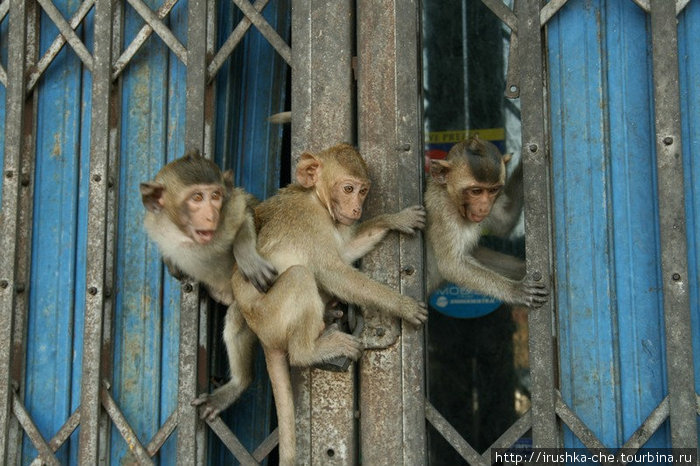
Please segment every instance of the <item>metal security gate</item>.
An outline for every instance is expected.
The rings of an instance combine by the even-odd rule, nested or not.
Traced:
[[[157,252],[144,236],[137,184],[153,176],[164,163],[194,148],[235,169],[237,181],[259,197],[265,197],[279,185],[283,128],[266,123],[267,116],[284,110],[288,68],[289,2],[152,2],[68,1],[5,1],[0,4],[0,77],[2,97],[2,247],[4,251],[0,287],[3,329],[0,457],[3,464],[28,464],[35,459],[47,464],[163,463],[202,464],[207,456],[227,458],[206,442],[206,428],[189,403],[196,394],[209,389],[208,362],[210,324],[222,314],[200,296],[194,284],[179,284],[164,276]],[[256,445],[269,434],[269,389],[264,378],[257,381],[230,424],[242,441],[238,441],[220,419],[212,426],[244,460],[253,461],[241,443]],[[258,460],[272,448],[263,446]]]
[[[277,443],[265,422],[245,441],[229,420],[203,424],[189,401],[208,388],[209,330],[220,316],[192,283],[179,286],[164,278],[156,250],[149,248],[140,224],[140,202],[133,186],[153,175],[165,161],[195,148],[236,169],[238,180],[261,198],[272,194],[279,178],[282,130],[265,124],[267,115],[285,110],[285,74],[291,71],[292,158],[342,140],[356,143],[368,161],[374,186],[367,215],[420,203],[422,188],[421,89],[419,75],[420,1],[302,1],[93,1],[5,0],[0,3],[0,91],[4,112],[0,266],[0,454],[3,463],[102,464],[117,462],[200,464],[217,461],[206,441],[217,436],[242,464],[260,464]],[[700,32],[700,1],[587,0],[517,1],[482,0],[511,30],[507,95],[520,98],[522,113],[522,155],[525,166],[528,274],[553,289],[551,304],[528,315],[532,408],[484,452],[475,451],[425,398],[423,332],[368,311],[363,359],[345,374],[303,369],[295,372],[299,462],[303,464],[426,464],[426,417],[469,464],[491,464],[493,448],[508,448],[530,431],[534,447],[638,448],[645,446],[697,447],[700,336],[698,198],[698,125],[694,122],[700,103],[695,77],[700,61],[694,42]],[[414,297],[423,295],[423,248],[419,238],[391,237],[363,261],[364,271]],[[228,74],[227,58],[253,33],[264,50],[254,59],[245,54],[236,61],[263,90],[245,87]],[[53,107],[52,85],[64,78],[80,82]],[[618,58],[593,53],[616,50],[613,31],[630,31]],[[654,70],[647,95],[629,82]],[[41,224],[46,209],[67,216],[57,224]],[[47,325],[67,338],[40,344]],[[51,372],[49,390],[31,392],[41,382],[31,378]],[[630,49],[645,61],[645,74],[627,57]],[[284,17],[290,8],[293,47],[289,47]],[[626,152],[649,156],[626,168]],[[233,410],[266,404],[242,399]],[[611,89],[623,89],[625,98],[618,107]],[[583,196],[570,197],[576,186],[590,186]],[[268,389],[263,379],[253,390],[262,394]],[[580,71],[594,69],[599,84]],[[140,378],[125,368],[139,363]],[[621,73],[613,66],[619,62],[630,65]],[[586,230],[594,241],[572,234]],[[625,224],[624,211],[637,213]],[[572,59],[590,59],[578,68]]]
[[[1,250],[0,311],[2,325],[0,401],[0,456],[4,463],[97,464],[116,462],[199,464],[214,460],[206,440],[210,428],[242,464],[258,464],[275,448],[277,434],[266,431],[245,442],[220,418],[206,426],[189,403],[198,393],[210,389],[207,374],[211,322],[221,318],[192,282],[179,285],[164,276],[158,255],[143,233],[137,186],[167,161],[195,148],[226,166],[235,165],[238,180],[259,197],[267,197],[279,182],[282,129],[265,123],[267,116],[285,109],[285,75],[292,63],[292,156],[340,141],[358,142],[369,161],[377,187],[375,212],[420,202],[420,164],[419,89],[416,71],[418,4],[405,2],[400,8],[390,2],[278,2],[151,1],[3,1],[0,5],[0,79],[4,106]],[[357,463],[359,431],[368,433],[359,440],[363,458],[386,458],[386,446],[402,461],[419,464],[423,447],[422,343],[420,330],[401,332],[398,322],[370,316],[366,343],[369,348],[393,347],[378,359],[370,352],[361,370],[372,394],[359,402],[364,408],[363,424],[371,425],[373,413],[385,443],[379,446],[370,429],[357,428],[356,370],[340,375],[306,370],[294,375],[301,383],[297,402],[300,427],[299,454],[302,463]],[[419,297],[422,287],[421,240],[394,240],[365,262],[371,274]],[[260,56],[234,54],[252,33],[258,36]],[[290,49],[283,18],[291,10],[295,48]],[[239,83],[228,62],[229,58],[251,76]],[[405,421],[384,429],[385,416],[396,414]],[[373,19],[365,28],[354,28],[357,15]],[[399,46],[408,46],[415,54],[398,54]],[[386,264],[396,264],[394,276],[387,275]],[[271,413],[257,409],[265,425]],[[270,390],[264,380],[255,391]],[[356,45],[364,50],[355,61]],[[362,102],[356,117],[355,98]],[[238,403],[244,414],[247,399]]]
[[[554,292],[549,305],[529,313],[531,408],[485,451],[476,451],[433,405],[426,406],[427,419],[468,464],[492,464],[495,450],[509,448],[525,435],[534,448],[583,448],[612,453],[623,447],[628,454],[643,448],[698,448],[698,365],[700,306],[698,301],[697,204],[697,126],[690,116],[698,112],[697,78],[698,53],[691,44],[697,39],[700,3],[691,1],[516,1],[481,0],[510,30],[510,48],[505,96],[520,99],[522,122],[522,154],[525,171],[525,209],[527,273],[535,280],[545,280]]]

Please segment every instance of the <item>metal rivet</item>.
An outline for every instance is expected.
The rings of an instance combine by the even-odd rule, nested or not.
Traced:
[[[539,272],[534,272],[532,275],[532,279],[535,281],[540,281],[542,278],[542,274]]]
[[[673,138],[669,136],[668,136],[663,139],[663,143],[668,146],[669,144],[670,146],[673,142]]]
[[[23,293],[25,290],[26,289],[25,284],[20,282],[15,284],[15,292],[18,293]]]
[[[376,328],[375,332],[377,336],[382,337],[386,334],[386,330],[385,329],[380,327],[381,328]]]
[[[328,449],[327,452],[328,457],[334,457],[335,453],[333,449]]]
[[[402,272],[407,275],[413,275],[415,272],[415,268],[412,266],[408,266],[404,268],[403,268]]]
[[[29,186],[30,182],[30,178],[28,174],[23,174],[21,177],[21,184],[24,188],[25,187]]]
[[[97,174],[96,174],[91,178],[96,182],[100,182],[102,180],[101,175]]]
[[[509,89],[511,93],[516,93],[518,90],[518,86],[514,85],[511,85]]]
[[[538,145],[536,144],[530,144],[528,147],[530,152],[532,153],[536,153],[538,150]]]
[[[9,285],[9,282],[6,280],[1,280],[0,283],[0,288],[6,289]]]
[[[184,292],[189,293],[193,291],[193,286],[189,283],[187,283],[183,285],[183,288]]]
[[[114,186],[114,178],[110,176],[109,178],[108,176],[108,187],[111,188]]]
[[[111,288],[105,288],[104,292],[104,296],[107,298],[111,297],[112,296],[112,292]]]
[[[12,170],[8,170],[5,175],[7,179],[13,178],[14,174]]]
[[[675,272],[672,276],[672,279],[675,281],[679,281],[681,278],[680,274],[676,273]]]
[[[88,293],[93,296],[97,295],[98,291],[96,287],[93,286],[88,288]]]
[[[402,151],[406,152],[410,151],[411,147],[411,145],[406,143],[406,144],[399,145],[397,148],[398,151]]]

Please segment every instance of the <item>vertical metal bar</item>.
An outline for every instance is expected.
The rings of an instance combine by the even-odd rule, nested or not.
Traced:
[[[83,347],[83,369],[81,385],[81,423],[79,439],[79,460],[81,464],[98,464],[98,447],[100,408],[100,386],[102,355],[103,317],[105,305],[107,225],[106,214],[108,210],[107,200],[109,173],[109,143],[111,79],[112,18],[114,3],[110,0],[97,0],[95,8],[95,13],[91,129],[91,143],[89,184],[86,274],[86,284],[85,321]]]
[[[322,0],[301,1],[297,0],[292,3],[292,35],[294,42],[292,49],[292,148],[293,160],[304,151],[317,151],[339,142],[350,142],[354,141],[352,54],[353,15],[352,2],[329,2]],[[313,369],[294,370],[293,377],[296,394],[295,401],[297,428],[297,460],[299,464],[323,464],[352,465],[358,460],[355,445],[356,431],[354,415],[354,381],[356,368],[353,363],[347,373],[334,373]]]
[[[651,0],[651,22],[657,169],[664,310],[672,445],[677,448],[695,448],[698,444],[689,294],[683,165],[682,157],[677,26],[675,4],[664,0]]]
[[[421,31],[420,23],[421,11],[419,0],[395,2],[396,29],[395,46],[397,51],[395,67],[396,85],[396,147],[399,151],[399,159],[397,177],[399,181],[399,203],[401,207],[422,204],[423,180],[422,92],[421,79],[422,74],[419,57],[421,50],[419,38]],[[403,415],[403,465],[427,464],[427,448],[425,410],[425,327],[418,328],[408,325],[403,325],[401,342]],[[411,238],[401,236],[399,241],[400,287],[402,293],[424,300],[424,285],[423,243],[421,237]],[[399,53],[404,49],[409,53]]]
[[[13,338],[18,272],[16,267],[18,252],[19,215],[22,142],[24,132],[25,66],[27,23],[27,3],[22,0],[13,0],[10,5],[9,19],[8,82],[6,98],[5,146],[2,193],[2,221],[0,225],[0,268],[0,374],[5,374],[0,380],[0,462],[6,464],[9,447],[9,433],[12,411],[13,381],[11,377],[13,350],[11,343]]]
[[[521,72],[520,93],[522,113],[522,161],[524,169],[525,202],[526,253],[528,276],[533,279],[543,281],[550,289],[550,302],[541,308],[530,312],[529,316],[530,352],[530,365],[532,384],[533,447],[555,447],[559,444],[555,410],[554,349],[552,332],[554,297],[552,277],[551,250],[552,246],[551,231],[551,195],[548,153],[545,136],[544,60],[542,51],[543,37],[540,21],[540,9],[542,1],[518,1],[519,68]]]
[[[113,375],[114,321],[115,296],[117,287],[115,279],[118,227],[117,223],[119,204],[119,180],[120,172],[119,161],[121,156],[120,139],[121,118],[120,105],[111,105],[111,111],[109,117],[109,126],[106,130],[109,137],[107,210],[105,274],[105,295],[102,346],[102,363],[101,372],[111,385]],[[111,15],[112,27],[112,43],[110,67],[111,76],[114,76],[111,64],[116,62],[119,55],[122,42],[124,11],[124,6],[122,2],[115,2]],[[112,425],[112,420],[110,416],[100,416],[98,444],[98,454],[100,458],[108,458],[110,450],[110,436]],[[110,103],[121,102],[122,88],[122,79],[118,77],[110,88]]]
[[[199,421],[196,408],[189,404],[196,397],[198,388],[197,380],[199,367],[198,352],[200,337],[200,313],[199,287],[191,283],[183,283],[181,298],[179,373],[178,392],[178,417],[177,452],[178,462],[184,464],[198,464],[198,448],[204,449],[204,444],[198,445],[204,423]],[[205,145],[205,108],[207,33],[207,0],[192,0],[188,4],[187,59],[186,86],[186,109],[185,148],[186,152],[194,150],[203,152]]]
[[[20,181],[20,197],[18,203],[19,210],[16,241],[16,267],[15,276],[17,293],[13,312],[14,316],[10,380],[19,383],[19,395],[22,400],[26,370],[27,328],[27,313],[29,305],[29,286],[30,278],[35,169],[36,137],[37,94],[30,92],[24,101],[22,137],[21,142],[19,183]],[[24,64],[25,70],[37,61],[38,53],[38,4],[28,3],[26,13],[26,35],[24,55],[26,59]],[[9,441],[7,453],[8,464],[15,464],[20,454],[24,431],[16,420],[11,418],[10,423]]]
[[[419,1],[396,2],[392,0],[373,1],[361,0],[357,2],[358,92],[358,132],[360,148],[368,163],[374,187],[367,208],[368,216],[384,212],[392,212],[420,202],[423,160],[420,118],[420,91],[418,76]],[[424,387],[423,330],[374,313],[366,314],[365,346],[370,348],[363,356],[360,371],[360,447],[363,462],[369,464],[421,464],[426,463]],[[363,270],[404,293],[419,298],[422,294],[422,244],[418,238],[391,236],[363,260]]]

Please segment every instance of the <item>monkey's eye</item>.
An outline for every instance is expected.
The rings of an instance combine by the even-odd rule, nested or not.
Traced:
[[[212,200],[219,200],[222,198],[222,194],[221,191],[216,190],[218,191],[213,191],[211,195]]]
[[[354,191],[354,187],[351,185],[347,185],[343,187],[343,189],[346,194],[350,194]]]
[[[488,189],[488,193],[491,195],[495,195],[499,193],[501,188],[499,187],[493,187]]]
[[[362,196],[366,196],[368,193],[368,188],[361,188],[360,193]]]
[[[202,192],[196,192],[192,194],[191,199],[196,202],[201,202],[204,198],[204,196]]]
[[[468,190],[468,194],[473,197],[477,197],[480,196],[484,193],[484,189],[482,188],[471,188]]]

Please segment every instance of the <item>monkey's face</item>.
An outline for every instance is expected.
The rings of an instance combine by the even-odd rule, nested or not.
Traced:
[[[361,218],[363,205],[369,191],[369,181],[360,179],[351,176],[347,176],[339,179],[330,189],[330,209],[336,221],[347,226],[351,225]]]
[[[501,190],[503,185],[499,183],[495,184],[475,183],[467,186],[461,189],[460,196],[459,210],[463,218],[475,223],[479,223],[485,219],[490,213],[492,207]]]
[[[453,164],[445,161],[435,161],[434,166],[431,170],[435,181],[444,185],[452,202],[465,220],[476,223],[483,221],[488,215],[504,184],[505,176],[500,176],[495,179],[487,180],[482,180],[474,176],[468,164],[464,163]],[[505,167],[503,163],[500,170],[505,174]]]
[[[199,244],[208,244],[214,237],[218,227],[221,210],[224,200],[224,195],[225,191],[223,186],[216,184],[199,184],[190,186],[185,193],[184,197],[181,204],[179,223],[184,232],[194,241]]]

